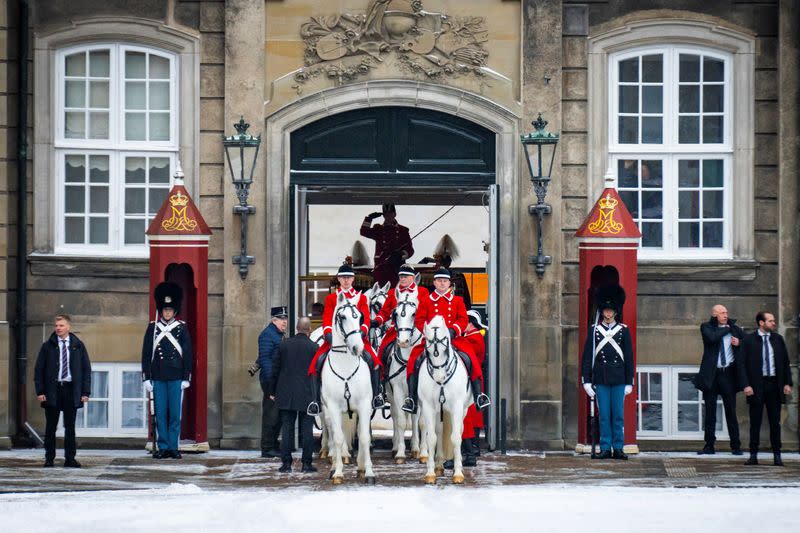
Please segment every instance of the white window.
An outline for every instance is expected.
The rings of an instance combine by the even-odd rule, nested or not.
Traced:
[[[76,435],[81,436],[94,436],[105,437],[126,436],[147,437],[148,410],[147,399],[143,385],[140,364],[92,363],[92,380],[90,401],[78,410],[76,420]],[[63,435],[63,426],[58,432]]]
[[[642,259],[675,258],[731,258],[731,203],[733,147],[731,131],[731,56],[721,52],[682,46],[660,46],[639,48],[611,55],[609,62],[609,156],[621,197],[642,231],[641,254]]]
[[[177,59],[174,54],[148,48],[118,44],[97,44],[60,50],[56,55],[57,64],[56,117],[55,123],[56,214],[56,253],[124,256],[146,256],[144,231],[168,193],[178,150]]]
[[[695,388],[692,379],[697,372],[697,367],[669,366],[642,366],[637,368],[637,437],[642,438],[694,440],[702,440],[704,432],[705,408],[701,392]],[[718,399],[716,410],[716,435],[719,440],[728,440],[727,428],[724,418],[722,401]]]

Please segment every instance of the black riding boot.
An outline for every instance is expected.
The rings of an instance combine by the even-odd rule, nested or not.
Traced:
[[[307,407],[307,416],[316,416],[320,414],[321,410],[321,372],[327,354],[322,354],[318,360],[315,369],[315,373],[311,375],[313,400]]]
[[[372,409],[381,409],[384,404],[384,398],[382,393],[382,389],[380,377],[380,372],[379,368],[371,368],[370,373],[371,383],[373,396],[372,405]]]
[[[415,371],[407,379],[409,395],[404,401],[402,408],[403,411],[413,414],[417,412],[418,394],[417,395],[418,383],[418,377]]]
[[[475,406],[478,411],[482,410],[491,405],[491,401],[487,395],[481,392],[481,379],[475,379],[470,382]]]

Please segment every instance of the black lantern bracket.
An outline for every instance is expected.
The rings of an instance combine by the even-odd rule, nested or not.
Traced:
[[[239,265],[239,271],[242,281],[246,278],[250,265],[255,264],[255,257],[247,254],[247,224],[248,216],[256,213],[256,207],[247,203],[250,189],[252,182],[262,136],[252,136],[246,132],[250,125],[240,116],[240,121],[234,124],[237,133],[227,137],[223,135],[223,144],[238,202],[233,208],[233,214],[241,216],[241,235],[240,254],[233,256],[232,263]],[[231,152],[233,152],[235,161],[238,154],[238,173],[232,163]]]
[[[543,277],[546,266],[552,263],[552,256],[544,254],[543,243],[543,226],[544,216],[552,214],[552,206],[545,202],[548,188],[550,183],[556,148],[559,141],[559,135],[545,131],[548,122],[543,119],[540,112],[537,119],[531,123],[535,131],[521,136],[520,140],[525,150],[526,160],[534,193],[538,203],[528,206],[528,213],[537,218],[537,254],[530,256],[528,262],[533,265],[539,278]],[[549,164],[545,173],[544,165],[547,161],[549,155]],[[530,147],[536,147],[533,151]]]

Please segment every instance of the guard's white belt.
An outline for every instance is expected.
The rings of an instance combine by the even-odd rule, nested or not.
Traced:
[[[624,361],[623,351],[617,342],[612,338],[624,327],[620,324],[618,324],[613,328],[607,331],[605,328],[595,327],[595,331],[599,332],[603,335],[603,339],[595,346],[595,356],[599,354],[605,345],[610,344]]]

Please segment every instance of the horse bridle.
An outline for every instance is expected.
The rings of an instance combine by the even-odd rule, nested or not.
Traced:
[[[381,309],[383,304],[377,301],[379,297],[384,294],[379,291],[370,297],[370,301],[369,303],[371,312],[378,313]]]
[[[418,306],[417,303],[408,301],[408,294],[403,301],[398,301],[393,314],[396,318],[398,312],[398,308],[400,308],[400,316],[404,318],[407,316],[408,312],[405,307],[410,307],[413,309],[413,313],[415,313]],[[398,327],[397,321],[395,317],[394,321],[395,329],[398,334],[403,331],[413,332],[416,328],[415,327],[407,328],[402,328]]]
[[[457,356],[452,357],[449,349],[451,346],[449,336],[437,338],[436,334],[439,326],[432,327],[434,333],[434,337],[433,341],[426,339],[426,352],[431,346],[434,358],[440,357],[439,346],[440,344],[447,353],[446,360],[441,365],[437,365],[432,362],[430,357],[426,357],[426,367],[433,380],[433,370],[445,369],[445,380],[441,382],[434,380],[438,384],[442,386],[448,383],[455,373],[458,363]]]
[[[331,346],[331,351],[342,352],[346,352],[347,350],[346,341],[349,336],[360,333],[360,327],[348,332],[344,328],[344,323],[345,317],[342,313],[350,309],[353,319],[359,319],[360,312],[357,306],[348,301],[336,309],[335,320],[336,326],[342,335],[345,342],[345,345]],[[361,318],[363,321],[363,316]]]

